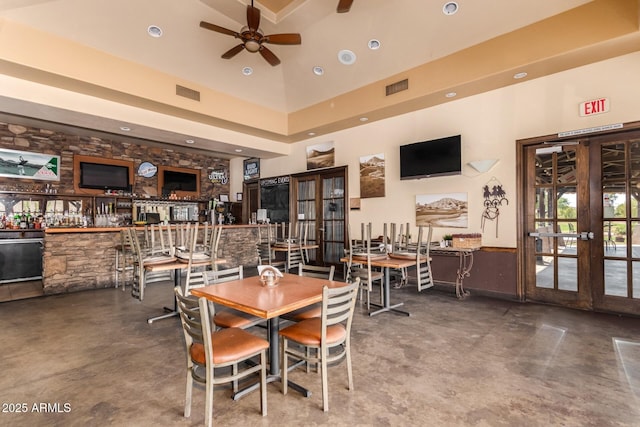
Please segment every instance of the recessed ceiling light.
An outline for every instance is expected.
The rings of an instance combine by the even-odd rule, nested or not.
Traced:
[[[121,125],[120,130],[125,131],[127,132],[131,130],[131,128],[126,126],[122,126]]]
[[[248,76],[252,74],[253,73],[253,69],[250,67],[244,67],[242,70],[242,74],[246,76]]]
[[[234,150],[235,152],[239,153],[243,151],[243,150],[238,148]]]
[[[448,2],[444,4],[443,9],[443,13],[446,15],[451,15],[455,14],[458,10],[458,4],[455,2]]]
[[[192,139],[188,139],[184,141],[188,144],[193,144],[196,142]]]
[[[351,65],[356,62],[356,57],[355,53],[349,50],[340,50],[338,53],[338,58],[341,63],[345,65]]]
[[[158,38],[162,36],[163,32],[161,28],[155,25],[150,25],[147,30],[148,33],[151,37]]]
[[[314,136],[317,134],[314,132],[308,132],[308,136]]]
[[[374,50],[376,50],[380,48],[381,44],[379,40],[375,39],[372,39],[368,41],[368,45],[369,49]]]
[[[361,122],[365,122],[368,121],[368,118],[366,117],[362,117],[359,119]]]
[[[445,94],[445,97],[450,98],[454,97],[458,94],[455,92],[449,92]]]
[[[513,77],[515,79],[521,79],[527,76],[528,74],[525,72],[518,72],[520,73],[516,73]]]
[[[323,67],[319,66],[314,66],[312,70],[314,74],[318,76],[322,76],[324,74],[324,70]]]

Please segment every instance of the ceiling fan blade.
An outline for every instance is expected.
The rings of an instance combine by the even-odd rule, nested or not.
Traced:
[[[283,45],[301,45],[301,35],[296,33],[285,33],[279,34],[267,35],[262,38],[261,42]]]
[[[353,0],[340,0],[337,7],[337,12],[340,13],[344,13],[349,12],[353,2]]]
[[[271,50],[264,46],[261,46],[259,51],[262,56],[270,65],[275,66],[279,64],[281,62]]]
[[[251,31],[256,32],[259,27],[261,14],[259,9],[252,6],[253,5],[247,5],[247,25]]]
[[[234,37],[238,38],[241,36],[236,32],[228,29],[203,21],[200,22],[200,27],[220,33],[227,35],[230,35]]]
[[[240,44],[225,52],[221,57],[224,59],[230,59],[236,55],[241,51],[244,49],[244,44]]]

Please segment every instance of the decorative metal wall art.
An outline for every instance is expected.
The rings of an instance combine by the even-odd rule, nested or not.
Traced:
[[[498,236],[498,222],[500,211],[499,207],[504,204],[508,205],[509,201],[506,197],[506,193],[503,188],[503,185],[494,176],[483,186],[484,209],[482,214],[481,225],[483,233],[485,230],[486,221],[495,221],[495,227],[496,239]]]

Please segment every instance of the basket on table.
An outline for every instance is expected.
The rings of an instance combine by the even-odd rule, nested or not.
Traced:
[[[480,248],[482,245],[482,235],[479,233],[470,233],[466,234],[452,234],[453,239],[452,246],[454,248],[466,249],[475,248]]]

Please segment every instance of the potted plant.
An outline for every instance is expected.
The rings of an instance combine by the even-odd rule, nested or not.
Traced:
[[[452,245],[453,236],[451,234],[447,234],[443,236],[443,239],[445,243],[445,247],[451,247]]]

